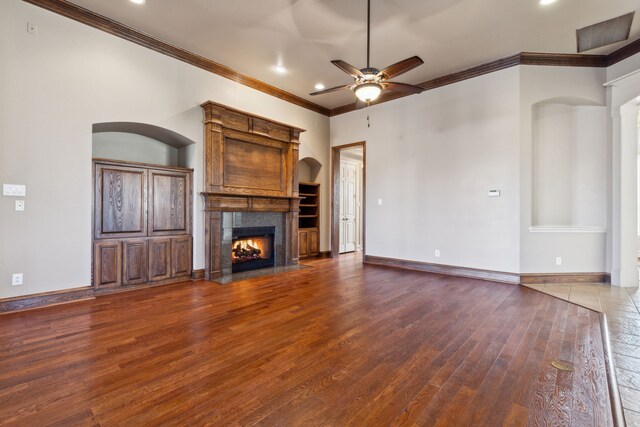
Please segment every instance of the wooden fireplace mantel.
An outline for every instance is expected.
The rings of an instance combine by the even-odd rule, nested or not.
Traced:
[[[205,278],[210,279],[221,276],[221,255],[220,250],[222,227],[222,212],[281,212],[285,214],[285,252],[286,265],[298,264],[298,227],[299,205],[298,179],[299,139],[302,129],[208,101],[201,105],[204,113],[204,131],[205,191],[201,193],[205,202]]]
[[[204,211],[211,211],[234,212],[298,212],[300,197],[285,197],[253,195],[232,195],[224,193],[203,193],[202,194],[205,200]]]

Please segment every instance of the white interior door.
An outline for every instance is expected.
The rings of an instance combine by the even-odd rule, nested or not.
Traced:
[[[356,196],[356,165],[351,163],[341,162],[340,175],[340,238],[339,253],[356,251],[356,227],[357,203]]]

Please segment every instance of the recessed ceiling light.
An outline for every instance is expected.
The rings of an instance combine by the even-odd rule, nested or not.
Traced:
[[[321,83],[317,83],[315,86],[315,89],[318,90],[323,90],[325,87],[325,85]]]
[[[277,73],[282,74],[286,74],[288,70],[287,69],[287,68],[282,65],[276,65],[274,68]]]
[[[129,0],[133,3],[138,4],[144,4],[146,0]]]
[[[540,0],[539,3],[539,4],[544,6],[549,5],[556,2],[556,0]]]

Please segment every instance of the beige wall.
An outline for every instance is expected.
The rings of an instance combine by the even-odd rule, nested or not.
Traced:
[[[525,273],[599,272],[606,272],[606,224],[588,229],[576,227],[572,224],[557,230],[531,228],[536,225],[532,217],[534,194],[532,153],[535,124],[533,111],[535,106],[551,100],[564,103],[574,103],[578,100],[579,105],[604,106],[606,102],[604,85],[606,69],[599,68],[528,66],[520,66],[520,149],[521,239],[520,258],[521,272]],[[605,140],[602,144],[590,144],[598,150],[604,145],[604,152],[590,160],[596,164],[592,174],[598,174],[601,180],[607,180],[608,165],[606,153],[609,149]],[[591,208],[597,211],[592,216],[597,217],[606,207],[606,197],[599,202],[592,204]],[[591,129],[606,138],[606,124],[606,120],[601,120],[599,128]],[[556,265],[556,257],[562,257],[562,265]],[[555,191],[562,192],[563,188],[560,184]],[[579,156],[573,152],[574,162]],[[575,179],[565,175],[564,179]],[[559,151],[558,158],[563,155]]]
[[[517,67],[501,71],[369,108],[371,127],[367,127],[366,111],[357,111],[331,118],[331,145],[339,145],[366,140],[366,253],[370,255],[510,272],[519,272],[519,194],[518,190],[519,76]],[[501,190],[501,197],[489,198],[487,192],[492,189]],[[435,257],[435,249],[440,250],[441,257]]]
[[[13,210],[14,198],[0,196],[0,298],[90,285],[91,254],[91,172],[92,124],[125,121],[156,125],[176,132],[195,142],[194,183],[194,268],[203,268],[202,201],[198,194],[202,189],[202,114],[199,105],[207,99],[306,129],[301,138],[300,157],[312,156],[328,166],[329,119],[323,116],[128,42],[18,0],[3,0],[0,9],[0,182],[27,185],[26,212],[18,213]],[[328,250],[328,186],[324,185],[322,192],[322,223],[321,250]],[[10,286],[12,273],[24,273],[24,286]],[[39,31],[36,36],[26,33],[26,22],[37,23]],[[323,167],[319,179],[328,183],[328,168]]]
[[[367,128],[365,112],[355,112],[331,118],[331,145],[338,145],[361,140],[367,140],[367,254],[372,255],[508,272],[602,272],[607,270],[606,218],[610,171],[608,162],[607,125],[604,108],[606,104],[604,84],[607,69],[564,67],[518,66],[370,108],[371,128]],[[571,214],[562,230],[537,229],[532,219],[533,181],[532,137],[535,130],[534,107],[544,102],[573,103],[577,100],[580,112],[578,127],[566,152],[553,153],[553,147],[546,146],[550,159],[568,162],[574,170],[561,173],[553,179],[569,183],[570,187],[543,182],[549,201],[573,197],[571,211],[580,210]],[[487,198],[489,189],[501,190],[500,198]],[[588,121],[589,134],[585,135],[584,119]],[[562,265],[556,265],[557,256],[562,257]],[[440,249],[441,257],[435,257],[435,249]],[[574,227],[583,223],[595,227]]]

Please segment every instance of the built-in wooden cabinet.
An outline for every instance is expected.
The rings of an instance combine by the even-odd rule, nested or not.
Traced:
[[[114,287],[121,286],[122,282],[122,278],[121,274],[122,268],[121,241],[98,241],[94,243],[94,264],[93,281],[95,286],[104,287]]]
[[[319,224],[320,190],[320,183],[299,182],[299,196],[301,197],[299,205],[300,210],[299,215],[298,233],[299,253],[300,258],[315,256],[319,255]]]
[[[123,274],[122,281],[123,285],[127,285],[138,284],[147,282],[148,273],[147,260],[147,240],[143,239],[128,239],[122,241],[123,263]]]
[[[159,238],[149,240],[149,276],[150,280],[164,280],[171,277],[171,238]]]
[[[192,241],[190,237],[181,237],[177,238],[172,238],[171,243],[171,273],[172,277],[187,276],[191,276],[192,272],[192,258],[191,253]]]
[[[161,282],[165,283],[181,281],[190,278],[192,271],[191,207],[192,199],[192,169],[168,167],[94,159],[94,218],[93,284],[97,287],[113,287]]]

